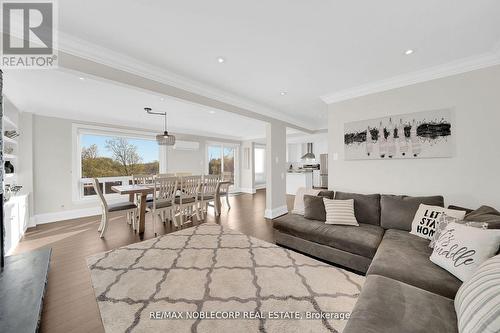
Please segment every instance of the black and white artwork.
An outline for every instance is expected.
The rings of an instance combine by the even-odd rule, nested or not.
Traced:
[[[345,160],[376,159],[407,159],[424,158],[451,157],[453,153],[453,141],[454,130],[451,118],[452,113],[450,109],[437,110],[421,112],[346,123],[344,127]]]

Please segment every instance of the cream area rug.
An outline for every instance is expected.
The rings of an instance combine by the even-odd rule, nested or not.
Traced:
[[[102,320],[106,332],[302,332],[342,332],[366,278],[329,265],[292,251],[215,224],[206,223],[159,237],[96,255],[87,259],[92,281]]]

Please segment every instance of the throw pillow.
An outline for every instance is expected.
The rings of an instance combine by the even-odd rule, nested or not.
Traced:
[[[323,201],[323,197],[320,196],[304,195],[304,218],[312,220],[316,220],[326,222],[326,215],[325,206]]]
[[[449,216],[461,219],[465,218],[465,211],[453,210],[437,206],[432,206],[421,203],[414,217],[410,234],[418,236],[422,238],[431,240],[436,230],[437,226],[438,218],[444,213]]]
[[[434,249],[429,259],[437,265],[445,269],[458,278],[463,281],[469,280],[475,270],[486,260],[494,256],[500,245],[500,230],[485,230],[458,224],[453,222],[448,224],[446,228],[440,235],[435,244]]]
[[[466,215],[465,220],[470,221],[484,222],[488,223],[488,229],[500,229],[500,212],[493,208],[488,206],[481,206],[481,207],[471,212]]]
[[[322,191],[320,190],[312,189],[308,189],[304,187],[302,187],[297,190],[294,200],[294,206],[292,210],[292,214],[304,215],[304,198],[303,198],[305,194],[312,195],[317,195]]]
[[[441,233],[445,230],[447,225],[452,222],[472,227],[480,228],[484,229],[488,229],[488,223],[484,222],[478,222],[461,220],[454,217],[449,216],[444,213],[439,216],[436,231],[433,236],[429,245],[430,248],[434,248],[434,244],[439,237]]]
[[[339,200],[323,198],[326,214],[326,224],[346,225],[355,226],[359,226],[354,213],[354,199],[344,200]]]
[[[483,263],[473,274],[469,280],[461,285],[457,293],[454,301],[458,322],[458,331],[470,333],[495,332],[500,332],[500,254]]]

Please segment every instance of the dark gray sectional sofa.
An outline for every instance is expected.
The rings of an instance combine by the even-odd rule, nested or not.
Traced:
[[[336,225],[328,225],[321,221],[309,220],[299,215],[289,214],[275,220],[274,227],[276,243],[366,274],[367,279],[346,327],[343,333],[408,332],[457,332],[457,321],[453,300],[460,285],[461,281],[429,260],[432,250],[428,245],[429,241],[410,234],[412,220],[420,204],[444,206],[443,196],[419,197],[384,195],[366,195],[350,193],[323,191],[320,195],[342,199],[354,199],[355,213],[360,227]]]

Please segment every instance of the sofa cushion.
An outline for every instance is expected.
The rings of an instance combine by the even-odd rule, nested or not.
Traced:
[[[483,222],[488,223],[488,229],[500,229],[500,212],[493,208],[488,206],[481,206],[481,207],[467,214],[465,218],[466,221]]]
[[[453,300],[440,296],[393,279],[371,274],[366,280],[349,320],[343,332],[348,333],[411,333],[421,333],[434,332],[447,333],[457,333],[457,320]]]
[[[367,274],[375,274],[385,276],[449,298],[453,298],[462,282],[444,269],[431,262],[429,258],[433,250],[429,246],[429,241],[400,230],[390,229],[385,232],[384,236]]]
[[[391,195],[381,195],[381,199],[380,203],[381,207],[381,226],[386,229],[398,229],[407,231],[411,231],[411,225],[416,212],[421,204],[444,207],[444,200],[442,196],[418,197]]]
[[[384,231],[382,227],[361,223],[357,226],[333,225],[328,225],[323,222],[312,220],[308,220],[301,216],[292,214],[289,214],[274,220],[274,228],[280,232],[304,239],[341,250],[372,259],[382,238]]]
[[[336,192],[327,190],[323,190],[318,193],[318,196],[325,197],[330,199],[334,199],[334,195],[335,193]]]
[[[321,221],[323,222],[326,221],[326,214],[325,207],[322,196],[304,195],[304,217],[307,219]]]
[[[364,223],[376,225],[380,225],[380,194],[371,194],[367,195],[363,194],[350,193],[337,191],[335,194],[335,199],[342,200],[353,199],[354,201],[355,216],[357,221],[360,223]]]

